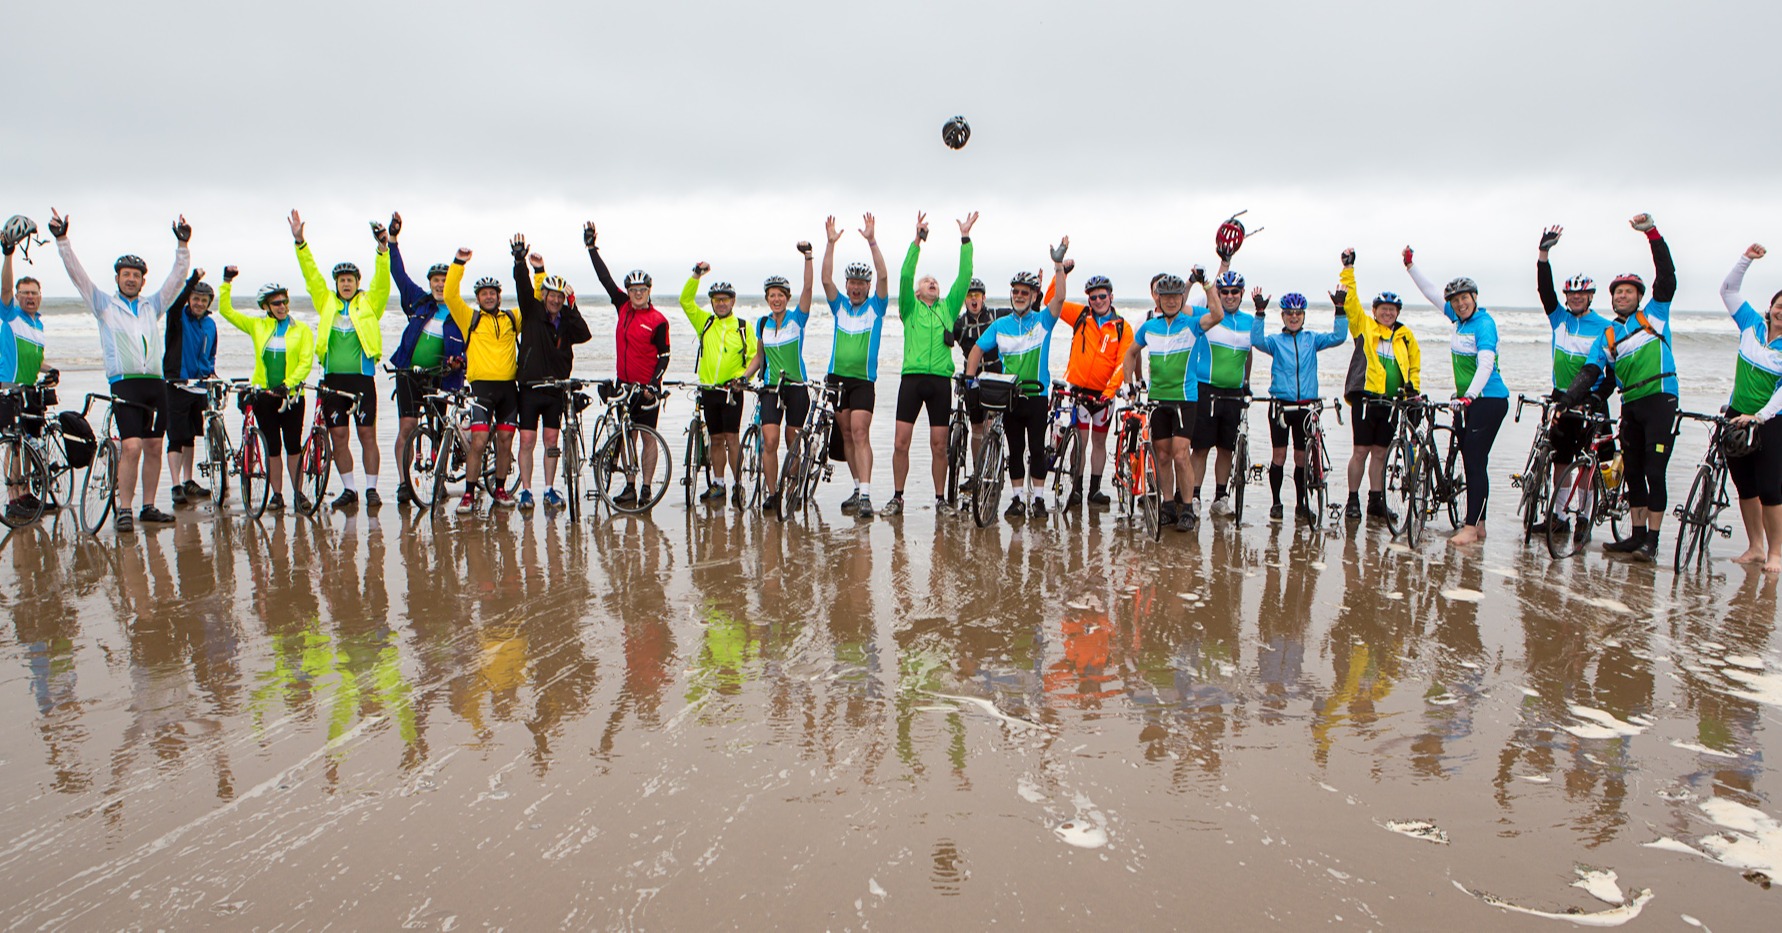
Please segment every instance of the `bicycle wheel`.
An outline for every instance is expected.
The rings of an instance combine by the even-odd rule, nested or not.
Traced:
[[[332,470],[332,451],[331,438],[325,429],[311,430],[300,453],[302,467],[303,483],[310,495],[312,515],[319,514],[325,504],[324,498],[328,487]]]
[[[763,477],[762,453],[764,444],[759,425],[751,424],[744,432],[740,442],[740,452],[741,460],[739,474],[745,493],[745,508],[752,509],[758,507],[762,499]]]
[[[1395,539],[1403,533],[1405,521],[1411,507],[1412,496],[1417,480],[1416,474],[1418,462],[1413,441],[1402,440],[1393,445],[1385,470],[1385,493],[1388,501],[1387,522],[1389,532]],[[1390,506],[1394,499],[1400,508],[1395,512]]]
[[[1446,456],[1441,462],[1441,473],[1436,477],[1437,482],[1432,491],[1432,503],[1438,497],[1446,509],[1452,530],[1459,530],[1462,526],[1462,501],[1467,486],[1457,435],[1450,429],[1442,428],[1449,436],[1446,446],[1438,445],[1435,450],[1446,449]]]
[[[117,443],[108,438],[99,444],[83,476],[80,509],[80,528],[90,535],[96,535],[106,520],[115,504],[118,450]]]
[[[1329,491],[1326,464],[1327,459],[1321,434],[1309,438],[1305,470],[1305,481],[1308,507],[1311,513],[1310,527],[1315,531],[1321,528],[1329,507],[1328,498]]]
[[[694,504],[696,479],[702,460],[703,446],[701,442],[703,438],[703,427],[696,422],[688,428],[684,460],[683,486],[685,504],[690,510]],[[698,490],[703,495],[704,489]]]
[[[828,477],[830,469],[827,459],[829,428],[827,424],[822,430],[809,432],[803,454],[801,509],[807,512],[814,507],[819,485]]]
[[[429,421],[421,421],[405,440],[399,463],[402,483],[409,488],[417,507],[424,510],[431,508],[434,500],[434,474],[441,452],[441,435],[438,427]]]
[[[50,473],[49,489],[55,509],[59,512],[73,510],[76,506],[75,492],[77,480],[75,468],[70,466],[67,458],[65,439],[59,431],[50,431],[46,439],[46,465]]]
[[[571,521],[579,521],[582,497],[581,480],[583,450],[578,427],[568,426],[561,431],[559,444],[560,450],[559,467],[561,474],[566,510]]]
[[[1518,511],[1523,523],[1525,545],[1533,540],[1536,526],[1547,517],[1550,510],[1550,498],[1568,487],[1563,480],[1565,472],[1561,473],[1562,481],[1554,484],[1550,494],[1548,484],[1552,471],[1549,455],[1537,452],[1531,459],[1521,478],[1521,494]]]
[[[230,468],[232,457],[226,432],[220,419],[213,420],[206,433],[206,447],[208,466],[207,477],[213,485],[212,496],[213,509],[218,512],[222,511],[228,501]]]
[[[1073,447],[1076,431],[1055,418],[1048,428],[1048,440],[1045,460],[1049,474],[1049,484],[1055,499],[1065,494],[1065,480],[1073,477],[1072,465]]]
[[[1143,442],[1138,448],[1139,469],[1138,474],[1140,486],[1134,493],[1145,532],[1154,542],[1161,539],[1161,501],[1159,468],[1154,448],[1151,442]]]
[[[1401,519],[1406,543],[1411,548],[1418,547],[1430,516],[1433,512],[1433,499],[1439,482],[1437,461],[1432,451],[1425,449],[1415,457],[1414,469],[1405,504],[1406,510]]]
[[[612,479],[601,478],[599,487],[604,501],[615,511],[634,514],[649,510],[665,496],[672,477],[672,459],[665,440],[657,431],[646,426],[633,425],[626,436],[613,447]],[[634,487],[636,498],[623,503],[616,502],[610,483],[621,480],[623,485]],[[654,470],[646,473],[645,462],[653,455]]]
[[[14,435],[0,447],[0,466],[6,476],[10,502],[0,509],[0,519],[7,527],[19,528],[37,521],[44,511],[47,499],[51,494],[47,469],[41,455],[22,435]],[[12,478],[17,475],[16,485]]]
[[[1247,435],[1240,435],[1233,456],[1232,471],[1228,479],[1228,495],[1231,500],[1233,525],[1241,524],[1245,494],[1247,488],[1250,465],[1247,447]]]
[[[1555,559],[1565,559],[1578,552],[1589,540],[1601,481],[1593,463],[1587,460],[1576,460],[1562,468],[1545,510],[1545,536],[1550,556]]]
[[[459,435],[456,430],[445,430],[439,435],[437,453],[433,464],[432,477],[432,492],[427,506],[432,516],[437,516],[442,506],[448,498],[447,488],[448,480],[456,467],[464,461],[466,455],[462,449]],[[470,488],[467,479],[466,491]]]
[[[947,448],[947,463],[945,499],[949,506],[956,507],[958,503],[959,489],[964,477],[965,466],[968,460],[970,436],[969,427],[964,416],[956,410],[949,421]]]
[[[1674,572],[1680,572],[1688,565],[1700,566],[1706,563],[1709,549],[1708,540],[1712,527],[1713,469],[1704,463],[1697,470],[1684,505],[1677,513],[1678,527],[1673,566]]]
[[[978,528],[986,527],[995,521],[1003,483],[1003,470],[1005,457],[1003,433],[999,425],[987,436],[983,453],[974,475],[975,481],[973,493],[973,519]]]
[[[241,491],[245,512],[252,518],[258,519],[262,516],[270,498],[270,476],[263,436],[257,427],[251,427],[244,433],[243,444],[238,460]],[[222,483],[219,479],[219,490]]]
[[[776,517],[783,522],[793,513],[803,506],[803,457],[804,437],[799,437],[796,442],[788,444],[782,463],[779,485],[776,491],[778,495]]]

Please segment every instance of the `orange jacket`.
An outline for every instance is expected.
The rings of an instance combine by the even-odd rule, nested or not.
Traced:
[[[1100,392],[1106,398],[1114,397],[1123,380],[1123,363],[1127,350],[1132,343],[1134,328],[1116,313],[1113,320],[1104,325],[1098,323],[1083,304],[1065,301],[1058,318],[1073,328],[1065,379],[1070,384],[1079,388]],[[1048,285],[1044,301],[1049,304],[1053,297],[1056,284],[1055,280]]]

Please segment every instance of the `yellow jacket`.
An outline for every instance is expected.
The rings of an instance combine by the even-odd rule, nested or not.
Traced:
[[[219,289],[216,302],[219,315],[249,336],[254,346],[254,373],[251,384],[260,388],[268,388],[264,357],[265,347],[276,331],[277,321],[264,313],[250,314],[235,308],[232,303],[232,282],[225,281]],[[294,389],[309,377],[315,361],[315,335],[309,326],[293,318],[286,330],[286,370],[283,384]]]
[[[331,281],[323,277],[306,242],[297,248],[297,255],[311,301],[320,318],[317,333],[327,335],[332,332],[335,318],[344,309],[351,320],[365,355],[375,362],[382,357],[381,319],[387,306],[392,284],[390,258],[387,249],[377,253],[368,289],[361,289],[349,303],[341,300]]]
[[[1346,394],[1362,392],[1383,396],[1386,391],[1386,371],[1374,349],[1381,340],[1390,340],[1393,354],[1405,384],[1415,391],[1421,392],[1419,345],[1409,326],[1399,323],[1389,332],[1374,320],[1370,309],[1364,308],[1358,292],[1353,267],[1344,267],[1339,278],[1347,294],[1345,309],[1351,336],[1356,342],[1356,349],[1345,385]]]
[[[517,378],[518,358],[518,337],[521,312],[517,309],[501,309],[485,313],[464,303],[460,293],[465,266],[456,260],[450,266],[444,288],[444,299],[454,322],[466,338],[466,380],[471,381],[513,381]]]
[[[723,385],[741,376],[755,355],[757,340],[754,328],[733,313],[728,319],[718,319],[715,313],[699,307],[696,300],[699,278],[693,275],[686,283],[680,296],[680,305],[700,339],[696,377],[699,383],[705,385]]]

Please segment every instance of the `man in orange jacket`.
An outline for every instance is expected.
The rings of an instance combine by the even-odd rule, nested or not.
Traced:
[[[1086,443],[1091,446],[1089,504],[1104,507],[1111,501],[1101,487],[1107,456],[1107,435],[1113,398],[1123,381],[1123,360],[1133,339],[1133,328],[1114,310],[1111,283],[1107,276],[1091,276],[1085,287],[1088,305],[1065,301],[1058,312],[1059,319],[1073,327],[1065,378],[1078,402],[1074,419],[1079,435],[1073,462],[1069,467],[1073,488],[1064,507],[1078,507],[1082,502],[1082,454]],[[1050,304],[1056,280],[1045,296]]]

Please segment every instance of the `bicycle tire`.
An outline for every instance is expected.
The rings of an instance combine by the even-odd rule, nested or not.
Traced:
[[[1124,418],[1115,439],[1113,480],[1116,504],[1121,514],[1130,517],[1133,513],[1135,501],[1133,484],[1135,480],[1133,465],[1139,452],[1136,441],[1137,432],[1127,427]]]
[[[947,445],[947,465],[944,501],[951,507],[957,507],[960,488],[968,455],[970,432],[964,415],[956,409],[950,418]]]
[[[745,488],[745,509],[753,509],[758,508],[762,499],[763,482],[763,451],[764,443],[759,425],[751,424],[744,432],[740,442],[740,476]]]
[[[699,439],[703,432],[703,427],[696,421],[689,426],[684,461],[684,472],[683,481],[685,506],[690,509],[694,506],[696,478],[700,460]]]
[[[1312,515],[1309,525],[1312,530],[1321,529],[1329,508],[1328,497],[1329,493],[1323,437],[1319,431],[1308,439],[1308,453],[1305,469],[1305,481],[1309,507]]]
[[[49,490],[58,513],[75,509],[76,469],[68,464],[65,440],[59,429],[51,429],[46,436],[46,466],[50,472]]]
[[[1549,456],[1543,452],[1536,452],[1531,458],[1521,480],[1522,495],[1518,510],[1523,522],[1525,546],[1533,540],[1535,528],[1550,511],[1551,500],[1564,485],[1556,482],[1549,488],[1549,478],[1552,474],[1552,467]]]
[[[810,432],[804,437],[806,444],[802,455],[803,463],[803,487],[801,495],[801,511],[808,513],[815,504],[817,488],[826,475],[828,446],[829,424],[825,424],[821,430]]]
[[[1405,544],[1414,549],[1418,547],[1432,511],[1432,501],[1438,480],[1436,460],[1431,451],[1425,449],[1414,461],[1412,481],[1407,491],[1405,512],[1401,519],[1404,529]]]
[[[1240,434],[1233,457],[1232,471],[1228,478],[1228,495],[1232,501],[1232,525],[1241,525],[1245,495],[1248,483],[1248,474],[1250,469],[1247,439],[1247,434]]]
[[[999,503],[1002,486],[1001,478],[1004,455],[1004,436],[999,424],[987,437],[982,455],[974,475],[973,504],[972,510],[974,523],[980,528],[987,527],[996,520],[996,508]]]
[[[99,444],[83,478],[80,511],[80,528],[89,535],[96,535],[115,506],[118,451],[116,442],[108,438]]]
[[[303,481],[310,493],[312,516],[319,515],[325,505],[325,498],[332,472],[332,439],[325,428],[311,431],[300,452]]]
[[[270,476],[264,438],[256,426],[244,432],[243,443],[238,460],[238,467],[244,510],[250,517],[257,520],[263,516],[270,497]]]
[[[208,479],[212,482],[212,498],[213,510],[220,513],[227,505],[230,483],[230,466],[234,458],[229,446],[226,430],[219,416],[213,419],[206,433],[207,457],[210,467]]]
[[[672,480],[672,458],[666,441],[658,431],[647,426],[633,424],[628,429],[629,437],[622,439],[616,449],[618,470],[625,478],[626,484],[634,485],[638,496],[630,502],[621,504],[614,501],[608,482],[601,483],[601,497],[613,511],[629,514],[645,513],[666,496],[668,487]],[[645,447],[653,447],[656,452],[655,460],[661,471],[660,476],[644,476]],[[647,500],[641,493],[646,487],[651,491]]]
[[[580,488],[583,456],[579,427],[571,425],[561,430],[559,444],[559,467],[566,510],[571,521],[578,521],[581,515],[582,492]]]
[[[437,456],[434,462],[432,480],[432,495],[427,507],[431,517],[437,517],[443,504],[448,498],[446,490],[449,477],[456,462],[464,458],[457,430],[445,430],[440,436]]]
[[[802,506],[802,457],[803,437],[788,445],[782,462],[779,484],[776,490],[777,496],[775,517],[783,523]]]
[[[1589,460],[1575,460],[1563,467],[1548,499],[1544,517],[1546,526],[1544,535],[1550,556],[1556,560],[1566,559],[1578,553],[1589,540],[1600,478]],[[1558,529],[1562,525],[1566,529],[1562,532]]]
[[[1713,477],[1712,467],[1705,463],[1698,467],[1683,508],[1677,513],[1679,526],[1673,561],[1673,572],[1682,572],[1685,566],[1706,564],[1711,521],[1710,515]]]
[[[47,497],[51,496],[48,472],[42,457],[30,442],[20,433],[11,436],[0,450],[0,469],[4,470],[9,482],[9,491],[22,487],[24,491],[20,497],[0,508],[0,521],[10,528],[24,527],[37,521],[43,515]],[[16,486],[11,483],[11,477],[16,470],[21,480]]]
[[[399,466],[402,476],[402,483],[409,489],[417,508],[424,510],[432,508],[434,500],[434,474],[439,464],[440,450],[440,432],[438,426],[423,420],[410,433],[404,443]]]
[[[1463,515],[1461,505],[1467,485],[1461,460],[1461,451],[1457,433],[1450,428],[1436,428],[1449,434],[1445,457],[1441,461],[1441,473],[1437,478],[1436,489],[1447,511],[1450,524],[1453,530],[1459,530],[1462,526]],[[1438,445],[1437,450],[1444,449]]]
[[[1414,454],[1413,442],[1402,439],[1393,445],[1386,464],[1383,490],[1387,502],[1386,515],[1388,530],[1392,537],[1397,538],[1403,534],[1405,519],[1408,514],[1416,479],[1414,474],[1417,466],[1417,459]],[[1396,512],[1390,507],[1395,498],[1401,509]]]
[[[1133,493],[1145,532],[1154,541],[1161,541],[1161,493],[1159,468],[1155,450],[1152,442],[1146,441],[1138,444],[1139,476],[1141,485]]]

